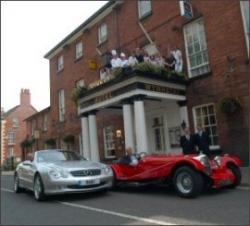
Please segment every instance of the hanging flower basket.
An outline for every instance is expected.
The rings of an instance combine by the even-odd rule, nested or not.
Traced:
[[[237,98],[233,97],[224,97],[219,103],[219,108],[220,112],[221,112],[227,115],[230,115],[240,110],[241,108],[241,104],[239,100]]]
[[[73,144],[75,139],[74,135],[70,134],[68,135],[66,135],[63,139],[63,141],[67,144]]]
[[[48,139],[45,141],[46,144],[52,147],[54,147],[56,144],[56,140],[52,138]]]

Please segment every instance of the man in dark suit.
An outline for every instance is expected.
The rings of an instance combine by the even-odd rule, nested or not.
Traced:
[[[209,144],[210,146],[210,141],[208,133],[204,131],[201,125],[198,125],[197,128],[197,133],[195,135],[195,142],[199,150],[200,151],[201,151],[205,154],[209,155],[210,153]]]
[[[195,139],[194,135],[191,134],[189,128],[187,127],[183,129],[184,133],[183,137],[182,135],[180,139],[180,144],[183,150],[183,154],[185,155],[190,154],[197,154],[197,152],[195,146]]]

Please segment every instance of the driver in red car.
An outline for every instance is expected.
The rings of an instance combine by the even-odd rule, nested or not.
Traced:
[[[121,162],[124,164],[130,165],[132,166],[136,166],[138,163],[138,158],[136,154],[134,153],[132,148],[131,147],[127,147],[129,148],[126,148],[126,155],[122,158]]]

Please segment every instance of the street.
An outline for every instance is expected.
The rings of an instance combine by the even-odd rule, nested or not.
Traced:
[[[72,194],[64,196],[58,196],[50,197],[44,202],[39,202],[35,201],[31,192],[16,194],[12,192],[13,184],[13,176],[2,176],[1,181],[1,225],[101,225],[130,225],[173,225],[177,224],[190,225],[210,225],[214,224],[233,225],[249,225],[249,191],[247,187],[243,186],[233,190],[228,189],[214,190],[205,193],[194,199],[185,199],[178,197],[172,189],[167,189],[162,187],[148,188],[134,188],[124,189],[117,191],[101,192],[89,194]]]

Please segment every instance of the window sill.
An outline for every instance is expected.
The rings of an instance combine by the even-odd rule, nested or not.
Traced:
[[[187,81],[188,81],[188,83],[198,80],[206,78],[212,76],[212,75],[213,74],[211,70],[210,72],[208,72],[204,74],[199,75],[194,77],[189,78]]]
[[[76,63],[77,62],[82,60],[83,58],[83,54],[81,57],[75,58],[74,62]]]
[[[106,39],[106,40],[98,44],[97,47],[101,47],[102,46],[108,42],[108,39]]]
[[[151,11],[145,14],[140,17],[139,16],[139,21],[142,22],[143,22],[153,14],[153,12]]]
[[[108,156],[110,157],[106,156],[105,155],[105,159],[109,160],[112,159],[116,159],[116,156]]]
[[[62,69],[58,70],[57,73],[58,74],[62,73],[64,69],[63,67]]]

